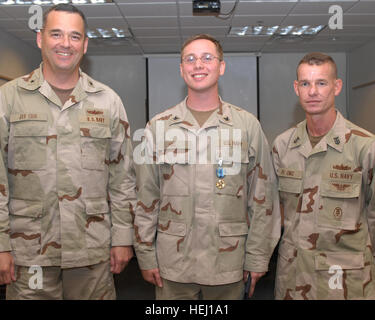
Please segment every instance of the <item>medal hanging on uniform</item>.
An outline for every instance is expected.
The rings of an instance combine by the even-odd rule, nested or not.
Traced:
[[[218,161],[218,166],[216,170],[216,175],[218,179],[216,183],[216,187],[219,189],[223,189],[225,187],[225,183],[224,179],[225,175],[225,170],[222,166],[223,162],[223,159],[220,158]]]

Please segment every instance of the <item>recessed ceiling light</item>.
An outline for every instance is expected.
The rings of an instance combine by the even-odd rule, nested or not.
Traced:
[[[88,38],[94,39],[98,39],[121,38],[127,38],[125,31],[122,29],[113,28],[107,29],[101,28],[97,28],[95,29],[88,29],[87,34]]]
[[[291,25],[283,27],[277,26],[264,26],[259,25],[255,26],[235,27],[231,27],[228,36],[270,36],[274,35],[283,36],[292,35],[296,36],[305,35],[315,35],[319,33],[325,26],[324,25],[314,26],[305,25],[301,26],[295,26]]]

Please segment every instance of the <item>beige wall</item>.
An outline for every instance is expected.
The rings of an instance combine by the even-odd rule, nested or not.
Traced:
[[[11,78],[15,78],[26,74],[30,72],[37,67],[40,63],[41,59],[39,50],[21,41],[5,32],[0,29],[0,74]],[[6,82],[0,79],[0,85]]]
[[[356,89],[353,89],[353,87],[375,81],[375,63],[374,59],[375,55],[375,39],[373,41],[348,54],[348,65],[349,75],[350,75],[348,84],[349,100],[348,106],[349,119],[356,124],[374,133],[375,133],[375,82],[371,85]]]

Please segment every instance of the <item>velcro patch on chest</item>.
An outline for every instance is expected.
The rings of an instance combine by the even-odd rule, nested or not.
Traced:
[[[15,114],[11,114],[10,117],[10,122],[15,122],[28,120],[41,121],[46,121],[47,119],[47,115],[43,113],[17,113]]]
[[[107,110],[95,108],[88,108],[84,111],[84,116],[83,114],[80,118],[80,122],[96,124],[108,126],[109,124],[109,119],[108,115]]]
[[[281,177],[293,178],[296,179],[302,179],[303,173],[301,170],[297,170],[288,168],[278,168],[277,171],[277,175]]]
[[[362,172],[345,171],[345,172],[337,170],[331,170],[323,175],[323,189],[329,192],[333,192],[337,194],[341,194],[349,196],[358,196],[360,189],[362,176]]]

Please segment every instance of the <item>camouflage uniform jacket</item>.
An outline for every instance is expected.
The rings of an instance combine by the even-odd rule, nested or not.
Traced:
[[[217,112],[213,113],[203,126],[199,126],[191,112],[186,108],[186,99],[178,105],[156,116],[148,123],[146,131],[147,144],[146,153],[154,160],[153,164],[141,164],[137,177],[138,199],[134,229],[136,240],[134,244],[140,268],[144,270],[159,268],[161,276],[166,279],[183,283],[197,283],[205,285],[217,285],[236,282],[242,279],[244,269],[259,272],[268,270],[269,259],[280,236],[280,222],[279,201],[275,184],[276,178],[273,167],[268,143],[256,118],[246,111],[227,103],[223,102]],[[223,162],[221,167],[227,169],[235,165],[238,170],[236,174],[227,175],[222,179],[226,185],[220,189],[216,185],[219,179],[216,174],[220,157]],[[204,139],[208,134],[220,136],[223,149],[214,147],[214,139]],[[228,155],[237,147],[240,156],[233,165]],[[238,129],[241,141],[234,139],[234,129]],[[177,163],[172,159],[174,155],[182,155]],[[224,148],[230,152],[225,155]],[[158,143],[157,139],[166,139]],[[196,155],[196,161],[191,161]],[[201,156],[208,161],[201,160]]]
[[[331,129],[312,150],[306,127],[306,120],[275,138],[273,149],[274,166],[277,172],[281,206],[284,212],[284,231],[279,249],[275,294],[277,299],[352,299],[375,298],[373,243],[370,236],[375,235],[375,201],[374,197],[375,185],[373,174],[375,163],[375,143],[373,135],[348,121],[337,111],[336,121]]]
[[[132,162],[132,149],[126,113],[119,97],[108,87],[92,79],[80,70],[80,78],[68,101],[63,106],[55,93],[44,79],[41,67],[28,75],[14,80],[0,87],[0,143],[2,159],[0,169],[0,251],[11,251],[17,265],[59,266],[66,268],[96,264],[109,258],[110,246],[132,245],[133,236],[132,217],[132,209],[135,204],[135,177]]]

